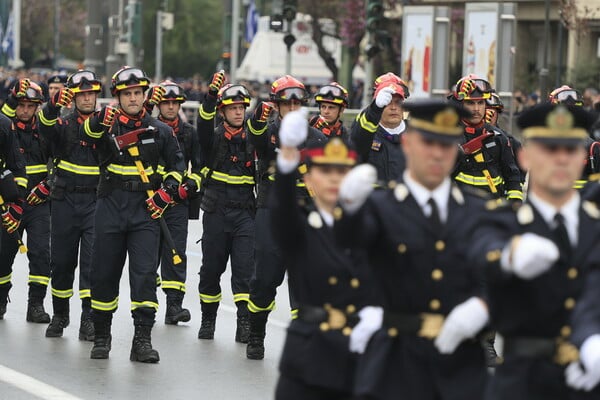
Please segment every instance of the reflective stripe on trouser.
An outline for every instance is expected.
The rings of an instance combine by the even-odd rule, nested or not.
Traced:
[[[249,282],[254,264],[253,245],[255,236],[254,221],[251,211],[240,209],[218,208],[214,213],[203,213],[203,231],[202,244],[203,258],[200,273],[199,291],[201,302],[218,302],[221,298],[220,278],[226,267],[230,257],[232,270],[231,285],[235,301],[246,301],[249,290]]]
[[[181,263],[177,264],[173,264],[173,260],[172,251],[165,240],[162,240],[161,234],[161,244],[160,271],[163,290],[171,289],[186,292],[186,287],[185,283],[186,279],[187,264],[186,249],[188,230],[188,215],[189,213],[187,201],[168,208],[163,215],[173,239],[178,254],[181,258]]]
[[[108,197],[99,198],[96,203],[95,226],[95,238],[91,266],[91,278],[92,309],[100,311],[115,311],[118,305],[119,283],[127,256],[129,257],[128,266],[132,314],[135,325],[153,325],[158,304],[156,293],[156,275],[158,262],[159,232],[159,222],[151,219],[145,207],[146,192],[130,192],[114,189]]]
[[[23,236],[23,231],[27,232],[27,239],[26,244],[28,248],[27,256],[29,261],[29,284],[43,287],[45,291],[50,279],[50,210],[49,203],[47,202],[34,207],[27,205],[23,205],[23,214],[19,230]],[[5,277],[11,274],[15,257],[18,251],[18,245],[13,236],[8,234],[5,229],[2,229],[1,237],[0,256],[0,277]]]
[[[96,198],[95,193],[85,193],[65,192],[64,198],[60,200],[53,200],[51,218],[52,229],[51,236],[51,248],[52,294],[57,297],[68,298],[73,295],[73,287],[76,268],[79,264],[79,298],[89,298],[91,285],[90,278],[90,267],[94,230],[94,218]]]

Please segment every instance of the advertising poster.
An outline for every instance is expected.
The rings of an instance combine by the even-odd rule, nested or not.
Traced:
[[[483,5],[476,5],[477,7],[468,7],[472,4],[467,4],[465,16],[465,24],[463,66],[464,75],[471,74],[475,74],[489,81],[493,88],[496,84],[496,66],[498,18],[497,4],[486,4],[486,9],[481,9]]]
[[[429,97],[431,90],[431,76],[432,56],[433,34],[433,7],[422,7],[418,12],[410,13],[407,11],[404,16],[403,23],[402,66],[402,72],[401,77],[406,80],[411,94],[411,98],[425,97]]]

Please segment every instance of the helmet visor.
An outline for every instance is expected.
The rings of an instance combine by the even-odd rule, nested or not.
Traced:
[[[285,100],[283,101],[295,99],[300,101],[304,101],[307,96],[306,90],[302,88],[296,87],[294,88],[287,88],[280,91],[276,93],[276,98],[280,100]]]
[[[482,79],[472,79],[476,86],[479,90],[485,93],[490,93],[494,91],[490,84],[486,80]]]
[[[24,99],[23,100],[27,101],[36,102],[40,102],[40,103],[44,101],[44,97],[43,96],[40,92],[35,89],[31,87],[30,87],[26,90]]]
[[[89,71],[80,71],[75,73],[71,76],[69,80],[71,84],[77,85],[82,84],[83,80],[87,80],[88,82],[97,81],[97,78],[93,72]]]
[[[249,105],[250,103],[250,95],[246,87],[239,85],[233,85],[224,89],[220,95],[220,105],[224,106],[226,105],[244,103],[242,104]]]
[[[185,94],[182,88],[178,85],[177,85],[170,84],[161,86],[165,89],[165,93],[163,97],[165,99],[173,99],[183,101],[185,101]]]
[[[327,85],[320,88],[317,94],[322,96],[325,97],[343,97],[343,93],[342,89],[336,86],[331,86]]]
[[[578,94],[575,90],[563,90],[555,95],[555,99],[556,99],[558,103],[566,103],[570,102],[574,104],[578,105],[582,104],[582,100],[580,98]]]

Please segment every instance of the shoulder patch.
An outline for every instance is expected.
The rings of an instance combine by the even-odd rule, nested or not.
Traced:
[[[377,140],[373,140],[371,148],[371,150],[376,151],[380,151],[381,146],[382,144],[381,142]]]
[[[318,229],[322,228],[323,224],[322,218],[321,218],[320,214],[316,211],[311,211],[308,216],[308,222],[310,226],[316,229]]]
[[[517,218],[518,222],[522,225],[526,225],[532,223],[534,219],[534,215],[532,207],[528,204],[526,203],[521,205],[521,206],[517,211]]]
[[[582,207],[584,210],[591,218],[598,219],[600,218],[600,211],[595,203],[594,203],[590,201],[583,201],[582,203]]]
[[[403,202],[408,196],[409,195],[409,191],[406,185],[402,183],[398,183],[395,188],[394,191],[394,195],[399,202]]]
[[[460,189],[456,186],[453,186],[451,190],[451,194],[454,199],[458,204],[462,205],[466,202],[465,201],[463,194]]]

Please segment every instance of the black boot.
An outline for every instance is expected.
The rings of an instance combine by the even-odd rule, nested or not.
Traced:
[[[1,321],[4,317],[5,312],[6,314],[7,308],[7,302],[4,302],[0,301],[0,319]]]
[[[9,291],[12,285],[10,282],[9,283],[1,285],[0,286],[0,320],[2,320],[7,310],[7,304],[9,299],[8,296]]]
[[[95,332],[93,323],[91,315],[91,298],[83,298],[82,301],[82,311],[80,320],[79,335],[79,340],[88,341],[94,341]]]
[[[206,339],[210,340],[214,339],[214,335],[216,327],[216,313],[207,313],[203,312],[202,315],[201,326],[198,333],[198,339]]]
[[[94,344],[90,354],[90,359],[108,359],[111,348],[111,326],[112,314],[103,312],[92,312],[92,318],[95,332],[94,339]]]
[[[159,353],[152,348],[151,339],[151,326],[146,326],[136,325],[130,356],[130,360],[146,363],[157,363],[159,360]]]
[[[165,324],[175,325],[179,322],[187,322],[191,320],[191,315],[188,309],[182,308],[183,296],[183,292],[177,291],[178,293],[173,295],[169,292],[167,295],[167,308],[165,316]]]
[[[256,360],[260,360],[264,358],[264,341],[266,329],[266,324],[268,316],[268,312],[251,313],[249,315],[249,332],[246,353],[248,359]]]
[[[48,313],[46,313],[43,304],[43,298],[30,298],[28,304],[26,319],[27,322],[42,323],[50,323],[50,317]]]
[[[249,316],[238,316],[237,319],[237,325],[235,337],[235,341],[237,342],[246,344],[248,341],[250,327]]]
[[[45,337],[62,337],[64,328],[68,326],[70,321],[69,318],[69,298],[62,298],[54,296],[52,297],[53,307],[53,314],[52,319],[46,330]]]

